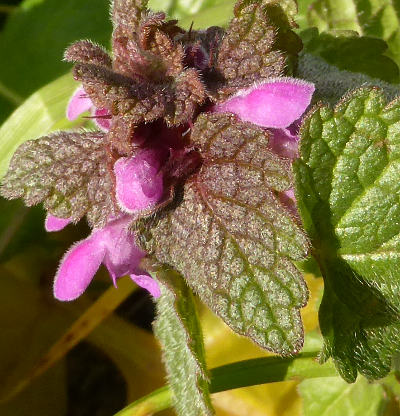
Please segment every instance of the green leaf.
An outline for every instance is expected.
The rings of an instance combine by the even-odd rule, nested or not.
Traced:
[[[143,232],[147,232],[147,248],[160,262],[169,264],[181,273],[203,301],[237,333],[248,336],[261,347],[286,355],[298,352],[303,344],[303,331],[299,309],[307,303],[308,292],[302,275],[291,262],[305,259],[308,248],[308,240],[288,211],[279,201],[277,194],[292,187],[290,165],[268,150],[268,137],[266,131],[251,124],[238,121],[232,114],[206,114],[199,116],[192,130],[191,139],[202,155],[203,164],[199,172],[186,182],[181,202],[178,198],[177,206],[155,219],[143,224]]]
[[[363,73],[371,77],[381,79],[388,82],[397,82],[399,79],[399,69],[394,61],[383,54],[387,49],[387,43],[380,39],[364,36],[359,36],[356,32],[348,31],[338,31],[324,32],[319,35],[316,27],[305,31],[301,33],[305,51],[321,57],[327,62],[338,67],[339,69],[344,70]]]
[[[45,209],[53,215],[60,218],[68,218],[76,224],[85,214],[91,227],[103,227],[110,216],[115,217],[119,215],[112,197],[113,179],[110,173],[109,158],[105,144],[105,132],[60,132],[51,135],[28,141],[22,144],[13,155],[8,171],[1,184],[0,193],[3,197],[10,199],[23,198],[27,206],[35,205],[43,201]]]
[[[168,16],[176,19],[180,19],[185,17],[194,16],[194,18],[203,11],[211,10],[225,3],[230,3],[230,9],[232,9],[235,2],[235,0],[167,0],[149,0],[149,8],[156,11],[161,10],[165,11],[168,15]],[[214,21],[207,23],[207,26],[215,25],[216,23]]]
[[[348,381],[354,381],[358,371],[370,378],[381,378],[389,371],[393,354],[399,351],[399,304],[397,295],[400,284],[400,238],[399,172],[400,168],[399,133],[400,125],[400,98],[385,106],[384,94],[376,88],[363,88],[350,93],[334,109],[320,105],[313,109],[306,118],[301,129],[300,160],[295,163],[297,201],[304,225],[312,240],[314,252],[325,281],[325,290],[319,314],[321,330],[325,340],[323,359],[332,356],[341,375]]]
[[[206,29],[211,25],[225,27],[229,22],[233,16],[233,7],[235,3],[235,0],[223,0],[214,6],[209,8],[203,9],[198,12],[194,15],[184,17],[179,21],[179,25],[184,28],[188,30],[193,23],[193,29]]]
[[[13,96],[26,98],[36,90],[51,81],[68,71],[70,65],[62,61],[63,52],[73,41],[89,38],[104,45],[108,45],[111,33],[111,23],[109,17],[109,0],[71,0],[64,2],[56,0],[46,0],[39,2],[23,2],[21,8],[10,16],[0,36],[0,55],[3,59],[3,63],[0,67],[0,95],[8,96],[1,93],[3,85]],[[6,117],[9,112],[9,107],[0,106],[0,119]]]
[[[332,29],[356,30],[360,35],[376,37],[385,40],[389,47],[388,55],[400,66],[400,6],[397,1],[385,0],[316,0],[309,9],[308,18],[310,26],[316,26],[322,31]]]
[[[302,414],[305,416],[337,416],[341,415],[362,416],[378,416],[383,415],[388,401],[383,388],[380,384],[371,384],[364,377],[359,377],[354,384],[349,384],[338,377],[308,379],[301,382],[299,386],[299,392],[303,399],[303,410]]]
[[[172,270],[161,269],[155,274],[161,289],[161,295],[157,303],[157,315],[154,324],[155,334],[160,341],[162,346],[164,359],[167,370],[169,383],[173,392],[173,402],[179,416],[191,416],[210,415],[214,414],[209,394],[209,378],[205,362],[205,355],[201,329],[195,306],[193,295],[180,275]]]
[[[67,104],[77,84],[69,73],[54,81],[36,92],[23,103],[8,119],[0,128],[0,178],[4,175],[7,170],[11,158],[18,146],[24,142],[46,134],[53,130],[70,127],[82,124],[81,119],[74,123],[68,122],[65,117]]]

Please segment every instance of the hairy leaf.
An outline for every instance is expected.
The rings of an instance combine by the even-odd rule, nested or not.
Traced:
[[[204,158],[200,171],[186,182],[182,199],[172,211],[167,211],[151,230],[153,240],[146,245],[159,261],[170,265],[183,274],[190,285],[207,305],[238,333],[248,336],[262,347],[283,354],[293,354],[301,348],[303,341],[303,331],[299,310],[307,301],[308,292],[301,274],[291,262],[305,258],[308,248],[308,241],[289,213],[280,203],[275,193],[284,191],[292,186],[289,163],[280,159],[268,150],[268,137],[265,131],[250,124],[240,122],[233,116],[225,114],[206,114],[200,116],[194,126],[191,139]]]
[[[204,416],[214,414],[209,394],[209,377],[207,372],[202,334],[193,296],[183,279],[178,273],[164,268],[157,271],[156,276],[161,288],[161,295],[157,303],[157,315],[154,325],[155,334],[160,341],[162,346],[164,359],[168,374],[169,383],[173,392],[173,402],[179,416]]]
[[[400,123],[400,99],[386,106],[383,93],[375,88],[364,88],[355,91],[346,97],[333,109],[323,106],[316,107],[306,119],[301,130],[301,160],[295,164],[298,207],[315,249],[314,254],[318,261],[325,280],[325,290],[320,312],[320,326],[325,339],[323,358],[333,357],[340,373],[347,381],[354,381],[358,371],[370,378],[380,378],[389,371],[392,355],[399,350],[399,304],[397,295],[400,284],[400,238],[399,172],[400,168],[399,135]]]
[[[228,84],[224,89],[223,94],[230,94],[238,88],[243,88],[263,79],[282,75],[289,63],[289,59],[297,55],[301,48],[301,41],[291,30],[287,17],[278,3],[272,2],[266,5],[262,2],[254,0],[242,0],[237,3],[234,10],[234,18],[227,29],[227,33],[221,44],[218,57],[217,67]]]
[[[305,50],[310,53],[319,56],[329,63],[338,67],[339,69],[362,73],[374,78],[381,79],[388,82],[397,82],[399,79],[399,69],[395,62],[384,54],[387,50],[387,43],[381,39],[365,36],[359,36],[356,32],[350,31],[338,31],[324,32],[319,35],[316,27],[305,31],[301,34]]]
[[[108,157],[104,144],[104,133],[93,132],[81,133],[61,133],[61,132],[35,140],[27,141],[18,148],[10,163],[9,171],[3,179],[1,190],[1,195],[9,199],[23,198],[27,206],[32,206],[43,201],[46,209],[52,214],[61,218],[71,218],[75,223],[86,214],[89,224],[93,227],[99,227],[105,224],[108,217],[117,215],[112,198],[113,188],[113,183],[108,164]]]
[[[205,101],[206,95],[205,88],[199,76],[198,72],[194,69],[188,69],[177,78],[175,92],[175,107],[173,116],[171,121],[175,126],[186,122],[192,119],[197,108]]]
[[[355,383],[350,385],[338,377],[329,377],[304,380],[300,383],[299,388],[300,395],[303,399],[303,410],[302,414],[305,416],[334,416],[341,415],[364,416],[383,416],[388,399],[383,388],[380,384],[376,384],[369,383],[364,377],[359,377]]]
[[[316,0],[309,9],[308,18],[310,25],[319,27],[320,31],[331,29],[347,29],[357,31],[360,35],[380,38],[386,41],[389,47],[388,55],[400,66],[400,8],[398,1],[384,0],[367,0],[363,1],[355,0]]]
[[[75,43],[68,48],[67,49],[64,54],[64,59],[70,62],[76,62],[87,63],[107,67],[107,68],[111,67],[112,62],[110,57],[106,50],[101,46],[87,40],[83,40]]]
[[[119,36],[131,37],[137,28],[139,24],[143,12],[145,12],[148,0],[112,0],[111,8],[112,20],[114,27],[114,31],[118,31]]]

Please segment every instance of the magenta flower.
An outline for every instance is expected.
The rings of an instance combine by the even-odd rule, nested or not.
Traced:
[[[108,110],[95,108],[91,100],[88,96],[81,85],[74,93],[71,98],[68,104],[67,109],[67,119],[71,121],[75,120],[78,116],[87,111],[90,111],[94,120],[96,124],[101,130],[106,131],[110,130],[111,122],[111,117]]]
[[[297,130],[296,122],[302,115],[309,105],[315,89],[314,84],[298,79],[287,77],[281,78],[273,78],[247,89],[242,90],[222,103],[215,106],[213,111],[220,112],[230,112],[235,114],[243,121],[247,121],[265,128],[270,129],[273,134],[270,140],[270,146],[278,155],[292,159],[297,157],[298,137],[290,130]]]
[[[48,214],[45,221],[45,230],[48,232],[54,232],[59,231],[66,227],[71,221],[70,219],[60,218],[54,216],[50,214]]]
[[[118,278],[129,274],[135,283],[146,289],[155,297],[160,296],[160,291],[156,282],[147,274],[140,270],[139,263],[146,253],[135,246],[133,233],[128,229],[132,219],[128,215],[116,220],[111,221],[102,229],[94,230],[90,236],[72,246],[61,261],[54,283],[54,295],[58,300],[69,301],[75,299],[84,292],[102,263],[106,266],[115,285]]]
[[[146,289],[156,298],[161,294],[157,283],[147,274],[140,269],[139,262],[146,254],[135,245],[134,236],[129,227],[135,217],[139,212],[150,208],[159,202],[163,194],[163,177],[159,171],[160,165],[159,151],[144,148],[131,158],[119,158],[114,166],[116,181],[116,196],[121,210],[132,215],[125,215],[117,219],[110,220],[104,228],[93,231],[89,237],[73,245],[60,262],[54,285],[54,295],[57,299],[65,301],[76,299],[85,291],[101,264],[106,266],[115,285],[118,278],[128,274],[135,283]],[[91,109],[94,114],[98,113],[91,101],[82,93],[83,89],[78,89],[74,94],[69,103],[67,113],[68,118],[76,118],[83,112]],[[59,231],[71,222],[69,219],[58,218],[48,213],[45,224],[46,231]],[[109,128],[103,125],[104,130]]]

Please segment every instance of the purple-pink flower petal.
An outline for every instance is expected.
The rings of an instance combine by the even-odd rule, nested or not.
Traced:
[[[158,298],[161,294],[159,286],[157,282],[149,276],[147,275],[142,274],[142,275],[131,274],[130,276],[133,281],[139,286],[147,290],[154,298]]]
[[[52,232],[59,231],[66,227],[67,225],[71,223],[71,219],[58,218],[50,214],[48,214],[45,221],[45,230],[48,232]]]
[[[101,264],[104,258],[105,252],[105,247],[100,243],[99,235],[95,232],[88,238],[73,245],[63,258],[55,278],[54,287],[54,295],[58,300],[67,301],[73,300],[80,296],[86,289],[90,283]]]
[[[271,129],[270,131],[269,146],[274,152],[280,156],[291,159],[294,159],[298,157],[298,136],[294,135],[287,129]]]
[[[137,247],[134,240],[134,235],[129,228],[131,221],[131,217],[127,216],[111,222],[103,229],[99,231],[101,234],[101,241],[106,249],[106,253],[104,258],[104,262],[113,280],[115,286],[116,283],[116,279],[125,275],[135,272],[138,268],[140,260],[144,257],[146,253]]]
[[[76,118],[84,112],[90,110],[93,106],[91,99],[87,95],[82,87],[79,87],[74,93],[71,98],[68,104],[67,109],[67,119],[71,121],[75,120]]]
[[[97,126],[104,131],[108,132],[111,126],[111,117],[110,113],[107,109],[103,108],[100,109],[96,108],[95,109],[93,114],[95,118],[94,119]]]
[[[160,163],[160,158],[157,151],[147,149],[130,158],[121,158],[115,163],[114,168],[116,179],[116,194],[117,200],[122,210],[129,213],[134,213],[140,210],[150,208],[160,201],[163,194],[163,177],[159,171]]]
[[[284,77],[280,78],[274,78],[262,83],[241,91],[224,102],[215,106],[214,111],[219,112],[230,112],[235,114],[243,121],[247,121],[268,128],[286,128],[302,115],[310,103],[315,88],[313,84],[305,81],[293,78]]]

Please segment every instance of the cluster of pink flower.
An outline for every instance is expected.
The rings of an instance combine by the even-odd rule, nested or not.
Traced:
[[[84,292],[102,263],[106,266],[115,285],[118,278],[128,274],[140,286],[146,289],[155,297],[160,296],[160,290],[156,282],[144,271],[140,269],[139,262],[147,254],[135,245],[134,236],[129,228],[133,218],[141,211],[155,206],[163,197],[162,161],[157,150],[144,149],[130,158],[121,157],[114,165],[114,171],[116,183],[116,199],[124,215],[110,220],[104,228],[94,230],[89,237],[73,245],[62,260],[54,284],[54,295],[60,300],[73,300]],[[295,133],[298,128],[298,121],[309,105],[314,91],[314,85],[294,78],[283,77],[272,79],[242,91],[218,105],[213,106],[209,111],[233,113],[240,119],[268,129],[271,133],[270,143],[271,149],[283,157],[293,159],[297,157],[298,138]],[[91,111],[98,127],[106,132],[110,127],[110,120],[106,110],[95,108],[83,89],[79,88],[70,100],[67,111],[67,116],[71,121],[84,112]],[[69,220],[48,215],[45,226],[47,231],[57,231],[69,224]],[[294,198],[293,193],[288,192],[288,196]]]

